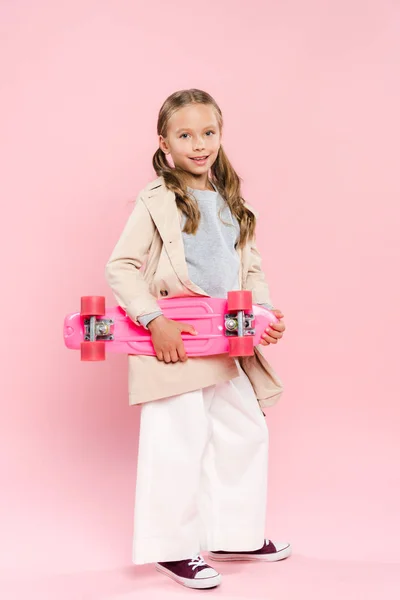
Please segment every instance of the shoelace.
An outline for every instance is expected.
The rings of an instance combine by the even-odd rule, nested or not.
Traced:
[[[206,565],[206,564],[203,558],[199,555],[195,557],[194,557],[189,561],[188,565],[191,566],[192,566],[192,570],[194,570],[198,567]]]

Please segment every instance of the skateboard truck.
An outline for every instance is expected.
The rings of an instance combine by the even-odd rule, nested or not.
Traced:
[[[105,346],[104,341],[114,339],[111,329],[115,322],[111,319],[103,318],[106,313],[105,300],[104,296],[86,296],[81,298],[81,309],[80,314],[83,319],[84,329],[83,336],[84,340],[81,344],[81,359],[90,361],[97,360],[105,360]]]
[[[239,311],[235,314],[225,314],[225,336],[236,336],[240,337],[245,336],[255,336],[254,319],[254,314],[243,311]]]
[[[252,293],[248,290],[228,292],[227,305],[227,313],[224,318],[225,326],[225,334],[229,339],[229,355],[232,357],[237,357],[252,356],[254,352],[253,337],[255,336],[254,319],[252,300]]]
[[[84,340],[93,342],[99,340],[113,340],[114,336],[110,329],[114,325],[114,321],[111,319],[99,319],[95,316],[91,316],[84,319]]]

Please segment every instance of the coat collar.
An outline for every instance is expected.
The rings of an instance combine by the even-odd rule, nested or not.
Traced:
[[[165,250],[168,256],[172,266],[182,284],[194,293],[200,295],[209,296],[206,292],[192,282],[189,277],[184,248],[183,239],[181,232],[181,223],[180,214],[175,201],[175,194],[166,187],[162,177],[159,177],[145,188],[142,199],[147,208],[163,242]]]

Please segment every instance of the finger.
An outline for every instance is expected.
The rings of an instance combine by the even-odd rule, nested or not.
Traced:
[[[270,312],[274,312],[272,313],[275,314],[276,317],[280,319],[284,317],[284,314],[279,310],[274,310]]]
[[[177,350],[172,350],[170,353],[171,361],[174,363],[178,362],[179,359]]]
[[[267,341],[270,343],[270,340],[276,339],[274,338],[273,338],[266,333],[265,332],[262,336],[262,340]]]
[[[277,344],[278,339],[271,336],[266,333],[261,338],[269,343]]]
[[[163,353],[161,351],[157,351],[159,352],[156,352],[156,356],[159,361],[163,361]]]
[[[264,332],[265,335],[278,339],[282,338],[283,334],[284,333],[275,329],[267,328]]]
[[[198,333],[194,327],[186,323],[177,322],[179,329],[182,332],[188,333],[192,335],[197,335]]]
[[[177,348],[177,350],[179,358],[182,362],[186,362],[187,360],[187,356],[185,348],[183,344],[180,344]]]
[[[269,344],[269,342],[263,339],[261,339],[260,344],[264,346],[270,345]]]
[[[170,352],[164,351],[163,354],[163,359],[165,363],[170,363],[171,361],[171,359]]]
[[[283,321],[279,321],[279,322],[270,324],[269,327],[275,330],[280,332],[284,332],[286,328],[285,324]]]

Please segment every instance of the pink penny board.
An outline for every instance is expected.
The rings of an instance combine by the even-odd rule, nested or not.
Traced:
[[[195,336],[183,333],[182,338],[188,356],[206,356],[226,353],[230,352],[230,340],[231,336],[227,335],[225,324],[225,315],[235,313],[228,310],[227,299],[195,296],[174,298],[158,301],[165,317],[192,325],[199,334]],[[106,310],[105,315],[97,316],[98,321],[107,320],[111,321],[106,332],[113,338],[103,342],[108,352],[154,356],[155,354],[149,331],[133,322],[120,307],[114,307]],[[65,345],[70,349],[80,350],[85,338],[85,318],[77,311],[66,316],[64,322],[64,335]],[[269,324],[278,321],[274,314],[261,306],[253,305],[251,311],[254,317],[252,325],[254,333],[251,337],[254,346],[260,343],[261,336]]]

